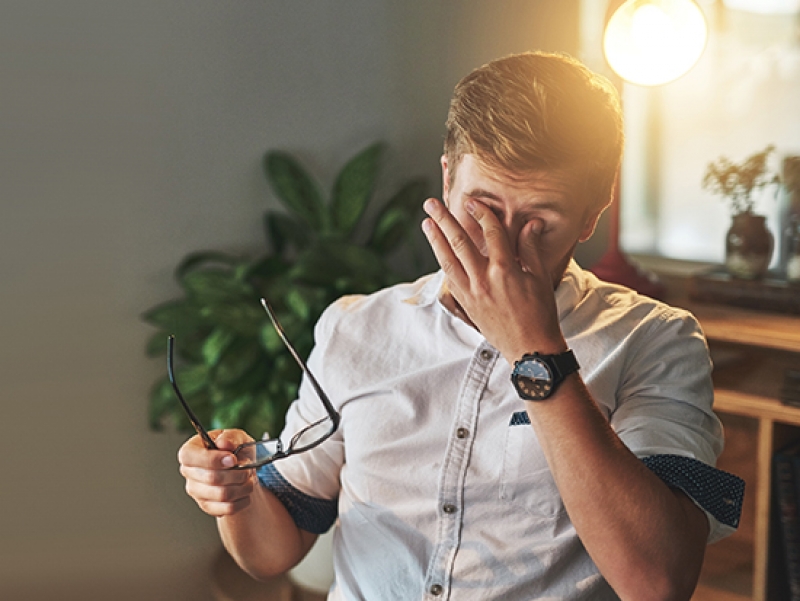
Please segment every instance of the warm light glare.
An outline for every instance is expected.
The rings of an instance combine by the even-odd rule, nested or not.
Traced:
[[[676,79],[686,73],[697,61],[705,48],[707,32],[706,21],[699,6],[691,0],[627,0],[614,14],[607,25],[604,40],[604,49],[607,61],[613,70],[626,81],[641,85],[659,85]]]

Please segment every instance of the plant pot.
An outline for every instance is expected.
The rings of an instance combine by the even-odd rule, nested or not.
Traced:
[[[774,238],[771,232],[766,228],[766,217],[749,213],[741,213],[733,216],[732,224],[726,235],[726,251],[725,264],[727,270],[733,277],[750,280],[762,278],[767,271],[771,259],[774,246]]]

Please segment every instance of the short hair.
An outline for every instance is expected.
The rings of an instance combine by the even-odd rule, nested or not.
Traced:
[[[593,202],[604,208],[610,201],[621,159],[624,139],[619,93],[606,78],[591,71],[578,61],[564,54],[527,52],[497,59],[473,71],[457,84],[449,108],[444,146],[451,182],[461,158],[466,154],[473,154],[483,163],[516,176],[543,170],[572,169],[583,185],[583,190]]]

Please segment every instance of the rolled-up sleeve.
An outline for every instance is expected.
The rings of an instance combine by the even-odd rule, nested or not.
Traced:
[[[704,336],[695,318],[684,311],[666,308],[633,339],[624,380],[620,384],[616,409],[610,417],[610,423],[626,446],[669,486],[682,490],[707,514],[710,523],[709,542],[713,542],[731,533],[738,525],[745,484],[737,477],[715,468],[717,458],[724,447],[722,424],[712,410],[713,400],[712,366]]]

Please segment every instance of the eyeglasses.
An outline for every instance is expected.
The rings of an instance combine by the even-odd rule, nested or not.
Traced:
[[[240,470],[257,468],[283,458],[307,451],[319,445],[331,436],[338,428],[340,417],[315,377],[289,341],[272,308],[263,297],[261,303],[284,344],[307,378],[327,412],[326,416],[308,425],[293,436],[285,449],[281,439],[269,439],[245,443],[238,446],[233,452],[237,460],[237,464],[231,468]],[[207,449],[218,450],[217,445],[186,402],[177,384],[174,371],[174,335],[169,335],[168,342],[167,367],[169,380],[178,398],[190,421]]]

